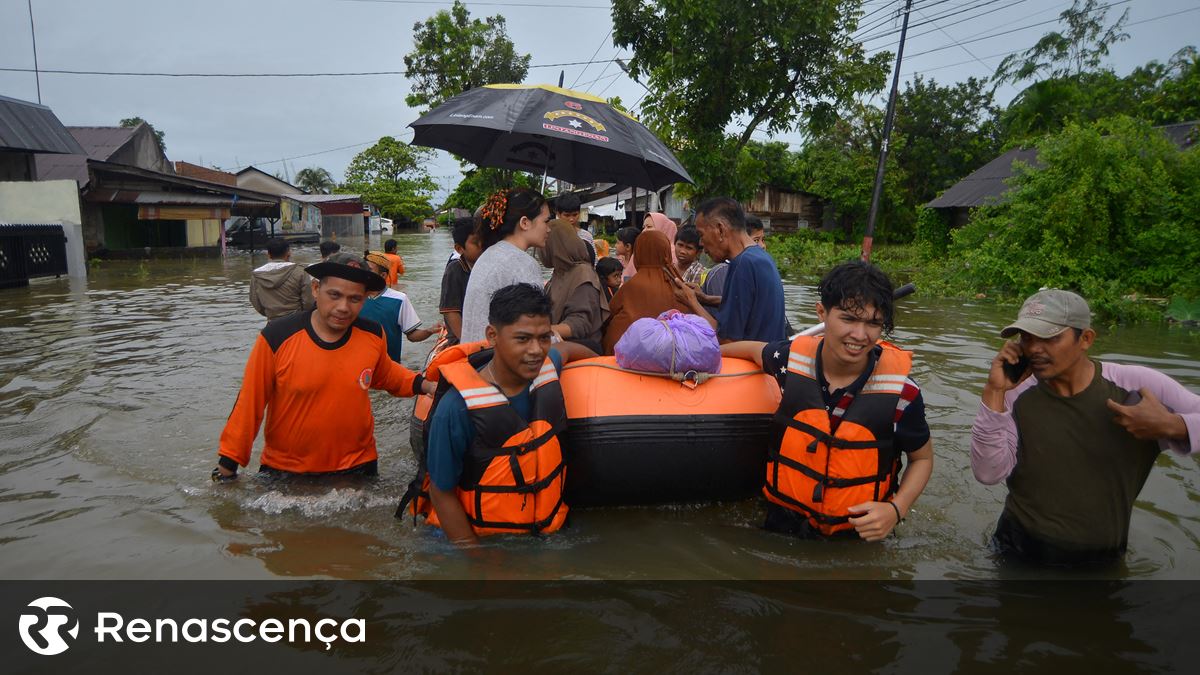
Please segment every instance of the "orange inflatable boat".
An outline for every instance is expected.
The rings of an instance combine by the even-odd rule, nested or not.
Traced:
[[[614,357],[599,357],[566,364],[560,377],[568,416],[568,428],[560,439],[567,458],[566,502],[572,506],[632,505],[744,499],[758,494],[763,484],[767,449],[775,432],[772,420],[780,402],[780,391],[776,381],[747,360],[724,358],[721,374],[703,375],[684,381],[665,375],[641,373],[618,368]],[[410,435],[415,453],[424,453],[423,429],[433,397],[421,396],[415,406]]]

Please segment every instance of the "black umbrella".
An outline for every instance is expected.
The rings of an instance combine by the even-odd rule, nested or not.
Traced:
[[[676,182],[691,182],[690,176],[666,146],[640,122],[593,95],[547,85],[492,84],[473,89],[452,98],[409,125],[416,131],[411,144],[446,150],[479,166],[542,173],[572,183],[608,182],[654,190]]]

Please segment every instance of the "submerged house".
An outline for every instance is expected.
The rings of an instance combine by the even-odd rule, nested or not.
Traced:
[[[279,197],[228,184],[228,180],[213,181],[213,176],[193,177],[197,172],[187,169],[188,176],[176,173],[149,125],[141,124],[135,127],[66,127],[83,152],[68,154],[38,154],[35,161],[38,180],[70,179],[76,183],[80,200],[84,243],[89,255],[108,257],[139,257],[149,255],[217,255],[223,250],[224,236],[223,221],[231,216],[279,217]]]

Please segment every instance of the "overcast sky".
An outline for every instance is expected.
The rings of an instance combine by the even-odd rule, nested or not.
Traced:
[[[412,25],[452,3],[369,0],[32,0],[39,69],[176,73],[296,73],[404,71],[403,57],[412,47]],[[410,83],[401,75],[294,78],[194,78],[41,74],[41,98],[67,126],[115,125],[124,117],[142,116],[164,132],[169,158],[233,170],[252,164],[269,172],[294,172],[307,166],[322,166],[340,180],[349,159],[383,135],[411,137],[407,125],[418,116],[403,103]],[[1005,53],[1027,47],[1055,25],[1023,26],[1052,20],[1072,3],[1054,0],[917,0],[913,23],[961,9],[966,11],[911,30],[901,75],[920,72],[943,83],[990,75]],[[566,71],[565,84],[603,96],[619,96],[629,105],[645,92],[611,63],[562,67],[541,65],[629,57],[612,46],[610,6],[602,0],[467,2],[473,17],[503,13],[518,51],[533,55],[527,83],[556,82],[561,69]],[[1152,59],[1165,61],[1182,46],[1200,43],[1200,0],[1126,0],[1109,10],[1110,21],[1129,7],[1131,39],[1114,48],[1110,64],[1121,75]],[[27,0],[0,0],[0,68],[33,68],[33,56]],[[35,102],[37,92],[33,73],[0,71],[0,94]],[[430,173],[448,190],[460,177],[457,163],[441,152]],[[867,50],[894,49],[895,35],[866,42]],[[867,0],[866,9],[902,7],[902,0]],[[1010,87],[999,91],[999,102],[1006,103],[1016,92]],[[872,34],[899,27],[898,20],[868,31]],[[867,26],[888,15],[882,11],[863,23]],[[798,143],[799,135],[786,134],[782,139]],[[1013,30],[985,40],[976,38]]]

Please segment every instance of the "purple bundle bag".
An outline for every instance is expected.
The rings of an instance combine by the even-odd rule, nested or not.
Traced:
[[[718,340],[715,331],[703,318],[671,309],[655,318],[645,318],[634,321],[613,348],[618,366],[626,369],[662,373],[683,373],[689,371],[708,373],[720,373],[722,361]]]

